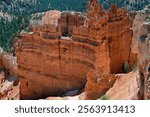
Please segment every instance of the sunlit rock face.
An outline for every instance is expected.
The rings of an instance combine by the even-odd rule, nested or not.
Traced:
[[[105,11],[98,3],[97,0],[90,0],[88,6],[88,11],[87,16],[80,13],[70,12],[64,12],[54,11],[46,12],[41,21],[37,24],[31,24],[31,33],[22,33],[16,45],[16,52],[18,67],[18,76],[20,79],[20,93],[21,99],[40,99],[53,96],[60,96],[71,90],[79,90],[85,88],[85,99],[96,99],[105,94],[108,89],[113,85],[117,77],[111,74],[119,73],[123,72],[123,64],[127,61],[134,63],[136,57],[132,57],[131,48],[132,32],[131,28],[132,22],[125,8],[117,9],[115,5],[112,5],[109,11]]]
[[[125,61],[129,61],[130,67],[132,68],[135,61],[136,63],[136,57],[137,56],[132,53],[131,52],[132,32],[131,28],[132,26],[132,20],[129,16],[126,10],[127,9],[121,8],[123,9],[117,9],[115,5],[112,5],[109,10],[110,11],[106,11],[101,7],[103,6],[98,5],[96,0],[89,2],[88,11],[88,18],[86,22],[88,26],[88,34],[87,32],[90,41],[99,43],[99,46],[97,46],[96,58],[95,63],[95,69],[91,72],[89,72],[87,77],[88,81],[86,85],[85,94],[86,92],[86,99],[96,99],[100,98],[100,96],[104,95],[107,90],[112,86],[117,78],[118,77],[110,74],[113,74],[122,73],[123,71],[123,66],[125,62]],[[82,31],[77,31],[80,32]]]
[[[140,79],[139,72],[137,71],[135,72],[131,72],[127,74],[119,74],[115,75],[117,76],[117,79],[112,88],[109,89],[106,94],[110,100],[138,100],[142,99],[142,96],[140,94],[141,81]]]
[[[33,14],[39,17],[35,21],[31,20],[30,27],[30,32],[22,31],[20,37],[14,40],[14,45],[16,53],[12,54],[4,52],[0,47],[0,99],[6,100],[23,99],[30,99],[67,100],[100,99],[101,96],[106,95],[110,99],[118,100],[119,99],[150,99],[150,39],[149,33],[150,29],[150,8],[148,5],[143,11],[129,13],[123,8],[119,9],[113,4],[107,12],[101,5],[99,5],[97,0],[89,0],[87,15],[79,12],[67,12],[69,11],[62,12],[55,10],[43,13]],[[124,66],[126,62],[129,62],[130,70],[134,71],[125,74]],[[134,72],[135,66],[135,62],[136,64],[138,58],[138,70]],[[16,54],[16,57],[12,56]]]
[[[44,21],[45,21],[42,26],[33,26],[33,34],[21,34],[21,40],[19,40],[17,50],[16,48],[16,53],[18,61],[18,66],[19,76],[21,79],[21,99],[34,99],[45,98],[49,96],[60,96],[68,91],[73,90],[85,88],[84,87],[87,80],[86,77],[88,71],[94,68],[94,58],[88,57],[89,53],[94,54],[94,47],[89,44],[82,44],[82,42],[74,41],[71,37],[67,36],[72,34],[73,27],[80,25],[80,22],[78,22],[78,18],[84,19],[83,14],[77,13],[62,12],[58,18],[54,18],[53,22],[51,21],[52,17],[51,17],[50,21],[45,19],[50,17],[47,16],[53,16],[52,14],[57,11],[51,11],[47,13],[43,17]],[[65,30],[64,32],[61,30]]]

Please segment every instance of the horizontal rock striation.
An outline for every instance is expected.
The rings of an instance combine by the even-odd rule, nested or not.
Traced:
[[[31,27],[32,32],[28,33],[23,33],[18,41],[16,45],[16,52],[18,67],[18,76],[20,79],[20,83],[21,99],[38,99],[45,98],[51,96],[60,96],[71,90],[78,90],[84,88],[86,84],[85,93],[87,99],[96,99],[102,95],[115,83],[116,77],[110,74],[123,72],[123,66],[125,62],[130,60],[131,50],[131,45],[132,29],[131,31],[132,22],[125,9],[117,9],[115,5],[112,5],[109,11],[105,11],[98,3],[97,0],[90,0],[88,7],[88,12],[87,16],[80,13],[70,12],[65,12],[51,11],[46,13],[42,18],[39,24],[32,24]]]
[[[34,99],[45,98],[49,96],[59,96],[63,95],[67,91],[79,89],[84,87],[87,81],[86,77],[88,70],[94,69],[95,53],[95,47],[88,43],[83,43],[79,41],[75,41],[70,37],[66,37],[62,31],[68,30],[64,33],[68,35],[71,34],[72,27],[80,24],[80,22],[75,24],[77,20],[76,13],[70,14],[72,13],[68,13],[62,12],[60,19],[52,24],[44,24],[41,26],[33,26],[33,34],[22,34],[16,48],[16,53],[18,61],[19,76],[21,79],[21,99]],[[57,25],[55,23],[57,22],[61,22]],[[68,20],[63,19],[70,19],[68,24]],[[74,19],[73,22],[70,20]],[[53,11],[50,12],[53,13]]]
[[[117,9],[114,4],[110,7],[109,11],[105,11],[98,3],[97,5],[97,0],[93,0],[92,2],[89,2],[88,11],[88,18],[86,22],[88,26],[88,35],[90,35],[90,39],[88,39],[98,43],[97,48],[95,65],[95,69],[90,73],[90,71],[87,77],[88,81],[86,85],[85,94],[86,92],[86,99],[96,99],[100,98],[100,96],[104,95],[107,90],[111,87],[112,87],[114,83],[117,78],[118,77],[110,74],[122,73],[123,71],[123,67],[125,62],[128,61],[131,66],[129,67],[133,67],[134,60],[135,62],[137,57],[133,57],[132,53],[131,52],[132,30],[131,31],[132,24],[132,20],[129,16],[125,8]],[[80,32],[82,31],[77,31]]]
[[[81,88],[84,88],[84,86],[86,82],[86,75],[89,70],[94,68],[94,51],[94,47],[93,47],[89,45],[82,45],[82,44],[78,42],[74,42],[70,39],[57,39],[53,40],[49,39],[38,39],[32,35],[32,38],[23,36],[26,39],[22,39],[20,44],[22,44],[18,48],[16,53],[18,57],[18,67],[20,74],[21,79],[21,84],[23,83],[22,82],[26,82],[28,84],[23,87],[20,88],[32,90],[30,96],[35,93],[37,92],[36,96],[40,95],[39,96],[38,99],[42,95],[46,97],[51,95],[61,95],[67,91],[69,90],[73,90]],[[39,92],[41,89],[41,93],[47,93],[45,94],[40,94]],[[88,58],[89,53],[93,56],[89,57]],[[31,91],[27,91],[28,93]],[[36,86],[38,85],[39,87]]]

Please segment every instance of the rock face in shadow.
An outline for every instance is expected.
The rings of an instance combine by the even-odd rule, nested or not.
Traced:
[[[21,99],[38,99],[45,98],[51,96],[60,96],[69,91],[82,89],[86,86],[85,91],[86,99],[96,99],[101,96],[115,83],[116,77],[110,74],[120,73],[123,72],[123,66],[125,62],[131,60],[131,48],[132,32],[131,28],[132,24],[132,21],[128,15],[127,11],[123,8],[118,10],[115,5],[112,5],[109,11],[105,11],[98,3],[97,0],[89,0],[88,11],[87,17],[80,13],[68,12],[62,12],[62,13],[54,11],[47,12],[43,17],[41,23],[37,25],[31,25],[32,32],[28,33],[23,33],[20,37],[16,46],[16,52],[18,67],[18,76],[20,79],[20,92]]]
[[[63,36],[70,36],[68,37],[72,36],[73,28],[75,27],[79,27],[80,25],[84,25],[85,16],[83,14],[75,12],[62,12],[61,15],[61,17],[58,22],[59,23],[62,35]]]
[[[133,32],[133,36],[131,48],[131,53],[136,55],[137,53],[138,55],[138,65],[139,73],[131,73],[123,75],[120,75],[120,78],[116,80],[115,84],[114,85],[106,94],[110,99],[150,99],[150,76],[150,36],[149,38],[150,30],[150,10],[150,6],[147,6],[145,9],[137,13],[137,14],[134,19],[133,24],[133,28],[132,26]]]
[[[139,30],[140,33],[138,39],[139,42],[138,43],[139,50],[138,55],[138,64],[139,68],[140,76],[143,82],[142,83],[144,87],[143,88],[142,92],[143,92],[145,93],[141,95],[144,95],[143,99],[150,99],[150,19],[149,21],[150,17],[150,6],[148,6],[140,13],[138,14],[142,17],[144,17],[144,18],[141,22],[141,28]]]
[[[4,52],[2,48],[0,48],[0,67],[1,69],[5,69],[9,71],[11,73],[9,74],[16,75],[17,77],[17,73],[18,69],[17,70],[18,67],[17,62],[17,58],[13,56],[11,55],[13,54],[9,54],[5,52]]]

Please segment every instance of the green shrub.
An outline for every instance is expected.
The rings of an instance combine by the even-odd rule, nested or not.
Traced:
[[[109,97],[106,95],[102,95],[104,96],[101,96],[100,100],[109,100]]]
[[[124,65],[124,71],[127,73],[131,72],[130,71],[130,66],[127,60]]]
[[[137,70],[137,62],[136,62],[133,67],[133,71],[136,72]]]

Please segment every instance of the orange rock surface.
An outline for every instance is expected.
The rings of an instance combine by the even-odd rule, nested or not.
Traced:
[[[72,90],[83,88],[87,80],[86,77],[87,72],[91,69],[93,69],[94,65],[93,64],[94,58],[90,57],[87,60],[88,55],[88,51],[89,49],[92,53],[94,48],[94,47],[91,46],[87,44],[81,45],[83,44],[79,42],[75,42],[70,38],[72,37],[63,37],[63,32],[61,32],[62,24],[57,25],[53,24],[47,24],[40,27],[41,26],[33,26],[33,29],[34,33],[32,34],[23,34],[21,35],[21,39],[18,43],[16,50],[17,59],[18,65],[18,69],[19,75],[17,76],[21,78],[21,99],[34,99],[45,98],[49,96],[58,96],[62,95],[66,92]],[[77,14],[70,14],[70,12],[68,17],[77,18],[75,17],[71,17]],[[60,22],[62,22],[61,19],[56,19]],[[69,25],[75,26],[72,23],[70,24],[66,24]],[[72,29],[70,28],[69,27],[68,31]],[[82,50],[81,52],[81,48],[83,48]],[[85,49],[88,48],[88,50]],[[49,14],[50,15],[51,11]],[[65,25],[65,20],[64,23]]]
[[[88,76],[88,81],[86,85],[86,89],[85,91],[86,95],[86,99],[96,99],[105,94],[105,93],[109,88],[113,86],[113,84],[115,81],[116,77],[111,77],[112,75],[110,74],[122,73],[123,71],[124,62],[129,61],[132,68],[134,61],[136,61],[136,57],[133,56],[131,52],[132,31],[131,29],[132,23],[132,21],[127,13],[128,12],[124,9],[117,9],[115,5],[112,5],[109,11],[107,12],[100,6],[98,5],[96,0],[93,2],[89,2],[88,15],[87,17],[89,17],[87,20],[88,29],[88,33],[90,36],[88,39],[92,41],[96,41],[100,44],[97,48],[97,50],[95,54],[96,56],[95,64],[95,68]],[[77,37],[79,34],[76,33]],[[80,32],[82,31],[77,31]]]
[[[80,13],[71,12],[67,12],[51,11],[46,13],[42,18],[42,24],[36,25],[31,25],[32,32],[28,33],[23,33],[20,37],[19,41],[16,45],[16,52],[18,67],[18,76],[20,79],[20,93],[21,99],[38,99],[45,98],[51,96],[60,96],[69,91],[74,90],[85,88],[86,99],[96,99],[105,94],[108,89],[113,86],[116,79],[115,75],[110,75],[112,74],[119,73],[123,72],[123,66],[126,61],[134,61],[136,57],[131,57],[132,30],[131,31],[132,21],[127,12],[124,8],[118,10],[115,5],[112,5],[109,11],[105,11],[102,6],[98,4],[97,0],[90,0],[88,6],[88,12],[87,17]]]

